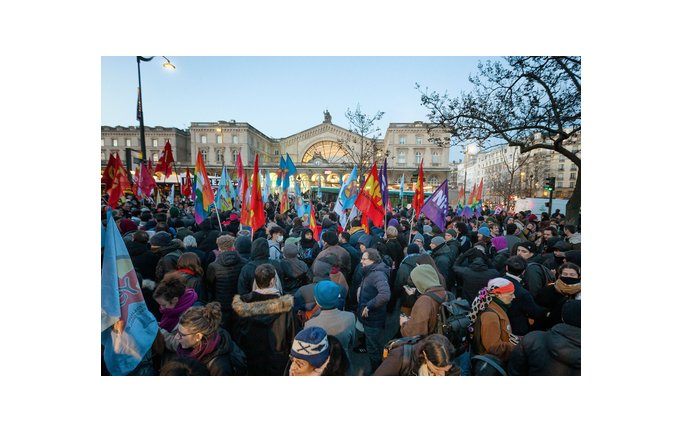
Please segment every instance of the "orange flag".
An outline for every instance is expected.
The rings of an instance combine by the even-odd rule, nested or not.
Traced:
[[[375,162],[362,188],[359,192],[358,196],[355,202],[355,206],[365,215],[372,220],[375,226],[382,227],[384,223],[385,210],[381,195],[379,176],[376,164]]]
[[[476,184],[475,183],[473,189],[468,199],[467,205],[469,205],[473,204],[474,199],[477,193],[476,186]]]

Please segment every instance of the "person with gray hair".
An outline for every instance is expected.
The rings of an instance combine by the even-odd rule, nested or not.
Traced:
[[[183,243],[185,252],[193,252],[198,256],[205,274],[205,272],[207,269],[209,262],[212,262],[209,259],[209,255],[202,250],[197,247],[197,243],[196,238],[192,235],[187,235],[182,239]]]

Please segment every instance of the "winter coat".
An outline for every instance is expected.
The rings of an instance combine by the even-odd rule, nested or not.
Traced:
[[[456,239],[452,239],[452,240],[446,242],[445,244],[449,247],[450,251],[450,255],[453,263],[455,262],[457,258],[460,254],[460,247],[459,243]]]
[[[454,266],[453,269],[458,284],[461,288],[461,295],[471,304],[482,288],[486,287],[489,280],[501,276],[497,271],[488,267],[482,258],[478,257],[473,260],[469,267]]]
[[[401,310],[407,313],[414,305],[418,295],[417,290],[413,295],[408,295],[405,291],[403,287],[408,284],[408,279],[412,270],[417,266],[416,259],[420,254],[412,254],[406,256],[399,266],[396,275],[392,291],[392,296],[401,299]],[[410,285],[414,287],[414,283]]]
[[[427,294],[432,293],[445,301],[447,298],[447,293],[443,287],[433,287],[427,289],[425,293],[418,297],[411,311],[410,319],[400,327],[400,332],[403,337],[421,335],[426,336],[435,332],[437,323],[437,316],[439,309],[439,304]]]
[[[283,257],[282,251],[282,247],[279,242],[277,242],[273,240],[268,240],[269,252],[269,258],[275,260],[281,260]]]
[[[389,239],[385,242],[387,253],[392,259],[394,264],[394,267],[396,270],[404,258],[403,248],[397,239]]]
[[[460,253],[464,253],[473,247],[471,240],[467,234],[462,234],[460,232],[457,236],[457,240],[459,243],[459,247]]]
[[[305,262],[310,268],[320,252],[320,247],[317,241],[313,238],[309,240],[304,237],[305,233],[309,231],[312,233],[312,230],[306,228],[302,232],[301,239],[299,243],[299,258]]]
[[[581,376],[581,328],[563,323],[556,325],[546,332],[536,331],[527,334],[513,352],[508,364],[508,375],[551,376],[566,375]]]
[[[337,255],[338,260],[338,264],[342,271],[344,275],[347,279],[352,275],[351,270],[351,265],[350,254],[343,248],[338,245],[325,247],[317,256],[316,261],[318,261],[322,258],[331,254]]]
[[[195,275],[184,272],[178,270],[176,272],[183,282],[185,286],[192,289],[196,292],[198,296],[198,300],[204,303],[207,303],[213,299],[208,297],[205,289],[203,280],[203,276]]]
[[[387,358],[383,360],[381,364],[372,375],[377,376],[416,376],[423,361],[422,353],[425,342],[423,338],[412,345],[412,354],[410,358],[409,365],[404,371],[401,371],[403,360],[403,353],[405,345],[398,346],[390,350]],[[461,373],[459,367],[454,363],[446,375],[451,376],[457,376]]]
[[[384,328],[387,314],[386,306],[390,298],[390,288],[388,283],[388,279],[390,275],[390,270],[383,261],[362,268],[363,278],[360,288],[357,312],[358,320],[365,326],[375,328]],[[369,310],[368,317],[362,317],[362,311],[366,306]]]
[[[432,250],[431,256],[434,260],[439,271],[446,281],[446,287],[453,291],[455,288],[455,277],[452,268],[454,261],[452,259],[449,246],[444,243]]]
[[[155,274],[156,282],[160,282],[167,273],[175,271],[176,269],[177,262],[180,256],[184,252],[183,248],[184,246],[181,240],[173,239],[169,245],[159,249],[158,253],[160,257],[155,270]]]
[[[208,369],[211,376],[232,376],[237,374],[233,366],[230,358],[232,351],[239,348],[232,339],[227,331],[221,328],[218,331],[220,339],[216,348],[210,353],[199,360]]]
[[[209,253],[217,247],[216,241],[218,237],[223,234],[219,230],[215,229],[203,229],[203,228],[194,234],[197,244],[198,248],[206,253]]]
[[[269,252],[267,239],[256,239],[252,244],[251,255],[251,261],[244,265],[241,271],[238,282],[238,293],[241,295],[249,293],[252,291],[256,268],[262,264],[272,264],[275,268],[280,281],[282,280],[283,274],[280,262],[276,260],[269,259]]]
[[[288,361],[289,352],[296,333],[293,311],[293,298],[290,294],[280,297],[276,295],[264,295],[254,292],[240,296],[235,296],[232,305],[237,321],[234,335],[236,343],[242,348],[247,358],[249,375],[262,376],[279,376],[283,374]]]
[[[321,310],[318,315],[305,322],[304,328],[313,327],[320,327],[326,331],[328,335],[336,337],[342,345],[346,354],[350,359],[350,348],[354,345],[355,335],[355,330],[356,316],[351,312],[344,311],[337,309],[329,309],[327,310]]]
[[[508,361],[515,346],[508,340],[511,333],[511,327],[508,316],[503,307],[493,301],[489,305],[484,311],[479,314],[474,325],[474,332],[472,350],[472,355],[483,354],[491,354],[497,357],[504,363]]]
[[[125,242],[125,244],[134,267],[142,275],[143,279],[155,280],[155,272],[156,266],[161,256],[151,251],[149,244],[136,242]]]
[[[206,275],[206,290],[221,304],[222,318],[222,326],[227,329],[231,329],[234,322],[232,307],[232,302],[233,298],[237,293],[237,289],[240,273],[246,262],[236,251],[227,251],[221,253],[213,263],[209,264]]]
[[[530,293],[524,288],[520,282],[508,276],[502,276],[509,280],[514,284],[515,288],[514,294],[515,296],[507,312],[510,322],[513,334],[520,336],[527,335],[532,329],[529,319],[539,323],[544,322],[548,310],[538,305],[537,305]]]
[[[292,294],[301,286],[310,282],[310,276],[312,273],[305,262],[297,258],[285,258],[279,262],[283,271],[282,283],[282,287],[285,293]]]
[[[530,292],[534,299],[537,299],[538,294],[548,281],[546,279],[544,267],[541,263],[542,257],[538,255],[534,255],[527,260],[527,266],[522,278],[522,282],[525,288]]]
[[[338,244],[345,250],[349,253],[351,261],[351,273],[352,275],[356,267],[360,265],[361,257],[360,251],[348,243],[340,244],[342,243]]]
[[[361,227],[352,227],[349,232],[350,232],[350,237],[349,242],[352,246],[357,248],[358,246],[358,241],[362,235],[365,235],[365,230]]]

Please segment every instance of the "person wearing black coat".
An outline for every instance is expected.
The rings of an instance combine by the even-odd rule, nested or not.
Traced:
[[[145,231],[136,231],[133,235],[133,241],[127,242],[125,244],[134,267],[141,274],[143,279],[154,280],[156,266],[160,258],[160,255],[153,253],[148,242],[149,236]]]
[[[580,300],[570,300],[563,305],[562,312],[562,318],[564,322],[557,324],[547,331],[534,331],[526,335],[513,351],[507,366],[508,375],[539,376],[557,376],[562,375],[581,376],[581,344],[580,311]]]
[[[251,251],[251,260],[242,269],[238,281],[238,294],[243,295],[252,291],[254,278],[256,269],[259,265],[268,263],[273,265],[276,269],[278,286],[281,290],[281,281],[283,278],[283,273],[279,260],[273,260],[269,258],[269,247],[267,239],[263,238],[260,238],[253,241]]]
[[[521,276],[526,267],[526,262],[520,257],[516,256],[508,259],[505,266],[506,274],[502,277],[509,280],[514,284],[515,289],[514,294],[514,298],[507,311],[513,335],[523,336],[535,329],[541,329],[535,323],[542,325],[546,319],[549,311],[541,306],[537,305],[530,293],[523,287],[521,280]],[[528,320],[533,320],[533,326]]]
[[[217,228],[217,220],[214,216],[210,218],[206,219],[199,224],[199,231],[194,234],[198,247],[198,248],[207,253],[211,253],[216,247],[216,240],[221,234]]]
[[[489,268],[482,257],[476,257],[468,267],[457,266],[453,266],[453,270],[458,283],[458,292],[461,286],[461,293],[459,292],[456,294],[466,299],[471,304],[481,289],[487,286],[489,280],[500,276],[497,270]]]
[[[233,331],[235,321],[232,306],[233,297],[237,294],[237,287],[240,273],[246,262],[234,248],[234,238],[228,235],[218,237],[218,245],[220,253],[214,262],[209,265],[206,274],[206,288],[221,305],[222,317],[221,326],[231,332]]]
[[[452,269],[454,262],[449,246],[445,242],[444,238],[440,236],[436,236],[431,241],[431,255],[440,273],[446,279],[446,285],[443,287],[454,292],[456,283],[454,273]]]

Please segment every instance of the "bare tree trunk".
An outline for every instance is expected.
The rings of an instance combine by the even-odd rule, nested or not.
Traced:
[[[581,168],[578,169],[578,174],[575,186],[573,193],[571,197],[567,203],[566,210],[566,215],[567,223],[570,224],[577,225],[581,206]]]

